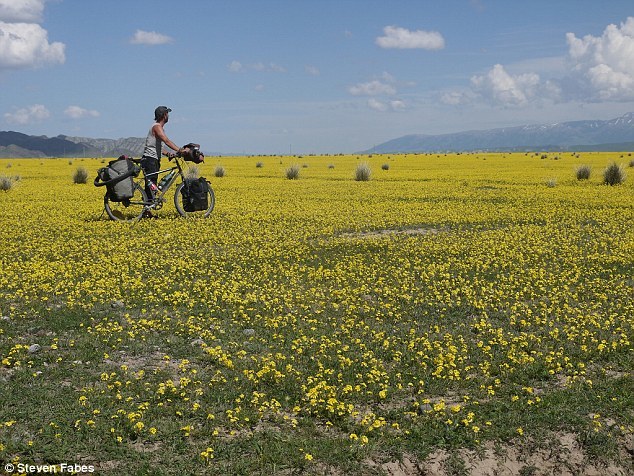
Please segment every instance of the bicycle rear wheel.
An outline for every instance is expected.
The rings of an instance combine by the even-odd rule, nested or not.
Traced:
[[[205,218],[209,216],[213,210],[215,205],[215,194],[210,184],[208,187],[207,200],[208,206],[206,209],[198,211],[186,211],[184,202],[183,201],[183,188],[186,184],[183,182],[176,189],[174,197],[174,203],[177,210],[181,216],[190,218],[195,217]]]
[[[104,208],[110,219],[117,221],[134,221],[139,219],[143,213],[147,199],[145,191],[140,184],[135,182],[133,189],[133,197],[119,202],[110,200],[107,193],[104,198]]]

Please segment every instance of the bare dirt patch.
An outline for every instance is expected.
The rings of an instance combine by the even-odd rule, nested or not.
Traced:
[[[162,445],[160,442],[136,441],[130,445],[134,450],[140,453],[148,453],[155,452],[160,450]]]
[[[410,455],[404,455],[401,461],[396,461],[379,464],[371,460],[366,460],[365,463],[370,467],[375,469],[380,468],[382,473],[391,476],[407,476],[428,474],[423,471],[422,466],[417,463],[415,459]]]
[[[443,449],[435,451],[422,461],[418,461],[414,455],[405,454],[400,461],[378,462],[371,458],[363,462],[370,469],[391,476],[448,476],[454,474],[465,474],[471,476],[514,476],[521,475],[544,476],[548,475],[571,476],[575,475],[600,476],[626,476],[634,474],[634,463],[625,447],[621,457],[623,464],[613,463],[604,463],[592,460],[584,451],[575,434],[562,432],[553,435],[553,445],[535,445],[531,440],[501,445],[490,442],[485,443],[479,450],[461,449],[452,453]]]
[[[158,351],[156,351],[148,354],[138,355],[128,355],[124,352],[122,352],[117,356],[116,360],[106,360],[106,363],[114,364],[118,366],[125,365],[129,370],[134,371],[142,370],[147,371],[151,371],[161,369],[169,369],[175,373],[178,371],[178,362],[175,360],[170,358],[166,358],[165,354]]]

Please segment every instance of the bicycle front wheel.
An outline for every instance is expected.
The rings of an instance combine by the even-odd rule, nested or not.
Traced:
[[[192,209],[183,201],[183,189],[186,183],[182,182],[177,188],[175,192],[174,199],[175,206],[180,215],[184,217],[196,217],[205,218],[209,216],[213,210],[215,205],[215,197],[214,192],[210,185],[208,185],[207,202],[207,208],[203,210],[191,211],[187,211]]]
[[[104,198],[104,208],[110,219],[117,221],[134,221],[139,219],[143,213],[145,205],[148,200],[145,191],[140,184],[135,182],[133,189],[133,197],[122,201],[113,201],[109,199],[107,192]]]

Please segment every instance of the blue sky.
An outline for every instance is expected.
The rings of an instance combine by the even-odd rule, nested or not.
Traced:
[[[176,143],[199,142],[207,153],[293,154],[355,152],[406,134],[439,134],[467,130],[588,119],[610,119],[634,110],[634,3],[630,0],[591,1],[585,0],[449,0],[445,1],[351,0],[0,0],[0,130],[13,130],[29,134],[114,138],[146,135],[156,106],[165,104],[173,109],[166,132]]]

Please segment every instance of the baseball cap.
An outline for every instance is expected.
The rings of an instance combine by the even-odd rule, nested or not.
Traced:
[[[159,120],[164,114],[172,111],[171,109],[165,106],[160,106],[155,109],[155,120]]]

